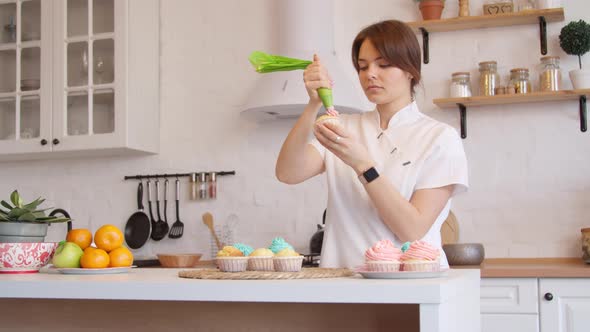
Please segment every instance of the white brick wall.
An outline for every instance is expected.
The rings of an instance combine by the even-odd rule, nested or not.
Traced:
[[[256,246],[266,246],[274,236],[282,236],[306,253],[309,239],[315,231],[326,203],[326,190],[323,176],[295,187],[281,184],[274,178],[274,163],[282,142],[294,121],[255,123],[239,118],[239,111],[258,76],[250,68],[247,57],[252,50],[273,50],[276,25],[273,9],[276,5],[272,0],[224,1],[163,0],[161,6],[161,155],[148,157],[105,158],[5,163],[0,165],[0,191],[4,200],[12,189],[17,188],[29,199],[44,196],[50,198],[49,206],[62,207],[73,213],[76,227],[88,227],[95,231],[101,224],[110,223],[123,227],[129,215],[135,211],[135,182],[122,182],[123,175],[142,173],[181,172],[193,170],[237,170],[237,176],[219,177],[218,200],[208,202],[188,201],[187,179],[182,182],[181,218],[185,223],[185,235],[179,240],[151,241],[135,253],[139,256],[163,252],[209,252],[209,234],[200,217],[209,210],[220,227],[233,213],[239,217],[238,240]],[[470,192],[455,199],[453,208],[459,220],[461,242],[483,242],[489,257],[579,256],[579,228],[590,225],[590,133],[579,132],[576,102],[474,108],[468,111],[468,139],[464,141],[470,167]],[[473,80],[477,78],[477,61],[497,60],[505,80],[510,68],[525,66],[531,69],[540,62],[537,25],[431,34],[431,63],[423,67],[424,83],[417,100],[424,112],[458,128],[458,111],[439,111],[429,100],[447,95],[449,76],[453,71],[471,71]],[[344,63],[350,63],[350,43],[359,29],[380,19],[395,18],[406,21],[417,20],[420,14],[411,0],[337,0],[335,11],[335,42],[338,55]],[[561,55],[565,87],[571,87],[566,72],[577,67],[577,59],[560,50],[557,38],[561,27],[571,20],[583,19],[590,21],[589,6],[585,0],[569,0],[566,5],[566,22],[548,24],[549,55]],[[59,225],[51,228],[48,240],[61,240],[66,227]],[[443,16],[455,16],[458,4],[449,0]],[[480,15],[482,0],[472,0],[471,13]],[[588,54],[583,63],[590,66]]]

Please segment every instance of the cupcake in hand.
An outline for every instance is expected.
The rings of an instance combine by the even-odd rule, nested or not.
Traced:
[[[427,272],[440,271],[440,249],[435,247],[424,241],[419,240],[411,243],[407,250],[403,254],[401,258],[403,271],[412,271]]]
[[[231,246],[224,246],[217,254],[216,259],[217,265],[220,271],[227,272],[241,272],[246,270],[248,261],[248,257],[244,257],[244,253],[235,247]]]
[[[273,259],[274,267],[275,271],[284,272],[297,272],[301,271],[304,257],[292,249],[290,248],[286,248],[276,253]]]
[[[320,116],[316,119],[315,123],[318,124],[323,123],[340,124],[339,112],[334,109],[328,109],[326,113],[326,114]]]
[[[402,251],[398,248],[389,240],[385,239],[378,242],[370,248],[366,250],[365,255],[366,266],[369,271],[380,272],[395,272],[400,270]]]
[[[257,271],[274,271],[274,265],[273,261],[274,253],[270,249],[264,248],[260,248],[251,252],[248,257],[248,270]]]

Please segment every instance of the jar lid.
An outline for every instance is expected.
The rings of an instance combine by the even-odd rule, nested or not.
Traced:
[[[497,62],[495,61],[484,61],[479,63],[480,66],[483,65],[497,64]]]
[[[558,56],[545,56],[540,58],[541,61],[548,60],[558,60],[561,58]]]
[[[468,72],[456,72],[452,73],[452,76],[470,76],[470,73]]]
[[[581,231],[583,233],[590,232],[590,228],[582,228]]]
[[[530,70],[527,68],[513,68],[515,69],[511,69],[510,72],[527,72]]]

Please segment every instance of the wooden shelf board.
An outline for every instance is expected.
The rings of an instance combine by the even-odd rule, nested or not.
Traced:
[[[577,100],[582,95],[590,95],[590,89],[580,89],[578,90],[563,90],[555,92],[534,92],[526,94],[508,94],[492,96],[479,96],[460,98],[446,98],[434,99],[432,102],[441,108],[456,108],[458,104],[462,104],[467,107],[493,105],[499,105],[521,103],[527,103],[549,101],[572,100]]]
[[[539,24],[539,16],[544,16],[547,22],[555,22],[564,21],[564,8],[552,8],[550,9],[544,9],[524,11],[504,14],[476,16],[458,17],[446,19],[408,22],[408,25],[413,28],[416,32],[420,32],[419,28],[423,27],[429,32],[437,32],[488,28],[495,27],[519,25],[532,24]]]

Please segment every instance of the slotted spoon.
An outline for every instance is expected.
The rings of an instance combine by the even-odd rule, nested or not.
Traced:
[[[169,237],[175,239],[180,238],[183,234],[184,224],[180,221],[179,214],[179,198],[180,186],[180,182],[177,178],[175,183],[176,185],[175,203],[176,213],[176,220],[172,225],[172,226],[168,235]]]

